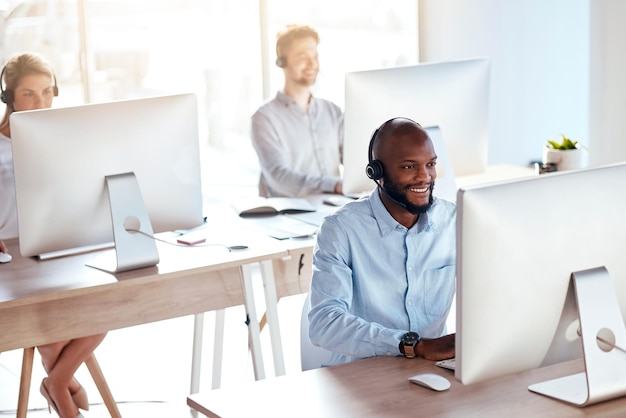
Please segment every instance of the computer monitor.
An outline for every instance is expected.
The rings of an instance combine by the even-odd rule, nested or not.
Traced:
[[[374,130],[386,120],[400,116],[411,118],[423,126],[439,126],[455,175],[460,176],[483,173],[487,168],[489,81],[489,61],[485,59],[466,60],[434,63],[347,73],[345,80],[345,105],[343,171],[343,190],[346,195],[358,194],[371,190],[375,185],[363,174],[367,163],[368,144]],[[443,147],[437,146],[436,151],[441,152]]]
[[[131,266],[118,265],[114,270],[119,271],[157,264],[158,258],[142,262],[138,249],[148,245],[149,251],[157,250],[153,239],[127,229],[139,229],[148,234],[170,230],[190,228],[202,224],[202,200],[197,112],[197,100],[194,94],[171,95],[70,107],[12,113],[11,123],[20,251],[23,256],[35,256],[69,249],[97,247],[115,242],[118,261],[129,254]],[[117,215],[123,228],[115,232]]]
[[[626,175],[626,163],[581,170],[558,172],[505,182],[462,188],[458,192],[457,207],[456,378],[466,385],[583,356],[582,340],[586,341],[584,353],[587,359],[599,347],[594,338],[580,339],[579,333],[591,332],[595,338],[595,327],[581,327],[579,320],[589,313],[613,332],[618,347],[626,348],[623,317],[626,312],[626,190],[622,185]],[[612,285],[612,290],[596,298],[591,310],[581,305],[581,288],[573,287],[572,273],[605,267]],[[609,356],[617,354],[611,361],[623,377],[626,366],[626,355],[615,350],[600,355],[596,365]],[[619,326],[608,326],[611,315],[607,310],[614,296]],[[611,373],[605,368],[601,374],[607,377]],[[601,289],[600,284],[591,287]]]

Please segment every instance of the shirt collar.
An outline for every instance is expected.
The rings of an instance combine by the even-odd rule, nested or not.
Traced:
[[[286,106],[294,105],[292,106],[298,106],[294,99],[285,93],[285,92],[281,90],[276,93],[276,99],[282,104]],[[317,102],[312,92],[309,102],[309,112],[316,110]]]
[[[380,231],[383,236],[389,233],[393,230],[399,228],[406,230],[406,227],[397,222],[386,209],[380,197],[379,188],[377,187],[372,192],[369,197],[369,199],[374,217],[378,225]],[[431,215],[438,204],[438,200],[435,196],[432,207],[425,213],[420,215],[417,223],[408,230],[411,233],[418,233],[430,230],[436,231],[436,224]]]
[[[295,101],[289,96],[282,91],[278,91],[276,95],[276,99],[281,103],[285,105],[295,104]]]

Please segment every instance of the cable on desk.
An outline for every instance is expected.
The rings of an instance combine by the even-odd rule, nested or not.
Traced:
[[[233,246],[228,246],[223,244],[215,243],[202,243],[191,245],[172,242],[162,239],[150,234],[140,230],[131,228],[124,229],[128,232],[133,232],[138,233],[154,240],[174,246],[187,248],[192,247],[204,247],[217,246],[225,248],[230,252],[234,250],[241,250],[249,248],[243,245]]]

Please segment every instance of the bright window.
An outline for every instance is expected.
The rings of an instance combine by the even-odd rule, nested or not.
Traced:
[[[249,141],[250,116],[257,108],[283,87],[283,71],[274,65],[276,33],[288,23],[305,23],[317,28],[321,38],[319,49],[322,69],[314,90],[316,95],[332,100],[343,108],[344,78],[345,72],[418,63],[417,1],[408,0],[298,0],[30,0],[12,1],[2,25],[1,48],[3,62],[13,54],[29,50],[42,53],[54,65],[60,89],[54,106],[73,105],[181,92],[196,92],[199,101],[201,141],[213,149],[232,150],[251,157],[251,161],[232,168],[241,171],[241,166],[256,163]],[[249,178],[256,177],[253,166]]]

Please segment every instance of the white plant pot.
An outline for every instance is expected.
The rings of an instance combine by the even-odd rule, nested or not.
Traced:
[[[584,168],[586,164],[585,163],[584,154],[585,150],[581,148],[565,150],[552,149],[544,146],[543,153],[543,164],[554,163],[557,165],[557,171],[561,171]]]

